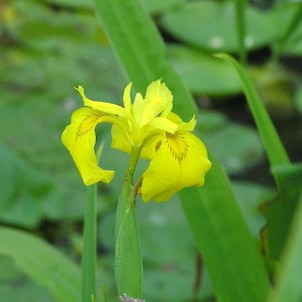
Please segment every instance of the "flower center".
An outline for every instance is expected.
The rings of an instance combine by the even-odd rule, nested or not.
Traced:
[[[166,135],[168,144],[170,151],[175,159],[176,159],[180,162],[186,157],[188,149],[188,146],[184,137],[180,134],[171,134],[167,133]]]

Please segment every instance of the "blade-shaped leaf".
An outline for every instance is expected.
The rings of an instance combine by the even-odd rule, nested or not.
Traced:
[[[210,275],[211,280],[216,291],[218,301],[264,301],[269,286],[269,282],[259,253],[240,211],[227,177],[216,163],[212,160],[213,165],[207,176],[206,182],[206,186],[200,189],[192,188],[187,189],[179,193],[189,223],[193,231],[197,245],[201,252]]]
[[[244,92],[246,96],[248,104],[252,113],[263,143],[267,153],[271,165],[284,164],[289,163],[289,159],[272,122],[256,90],[248,76],[247,73],[237,61],[230,56],[226,54],[217,54],[216,56],[230,63],[236,70],[238,74],[242,84]]]
[[[58,302],[75,301],[80,301],[80,271],[78,267],[61,253],[57,250],[42,240],[30,234],[9,228],[3,227],[0,230],[0,254],[6,255],[12,258],[20,268],[38,284],[46,288],[55,297]]]
[[[140,233],[138,227],[136,210],[135,205],[135,200],[134,191],[131,185],[128,177],[126,177],[123,183],[122,189],[119,197],[116,215],[116,220],[115,235],[116,239],[115,254],[115,277],[119,295],[127,294],[129,296],[136,298],[142,298],[142,261],[141,250]]]
[[[268,237],[269,255],[275,259],[278,259],[284,247],[292,220],[296,207],[302,185],[302,164],[296,164],[294,165],[278,165],[272,167],[272,171],[277,181],[278,189],[279,193],[277,197],[265,210],[268,222]]]
[[[291,231],[283,254],[281,260],[280,268],[277,275],[277,280],[275,289],[271,292],[267,302],[285,302],[289,301],[293,302],[297,302],[301,301],[302,297],[301,277],[302,273],[301,258],[302,260],[302,196],[300,193],[299,204],[293,222],[291,226]]]
[[[196,110],[196,106],[191,95],[184,87],[180,79],[172,69],[165,56],[166,49],[164,44],[150,17],[142,7],[140,1],[134,0],[121,1],[95,0],[97,5],[97,9],[109,38],[128,76],[138,90],[143,93],[148,85],[153,81],[162,78],[173,93],[175,104],[175,111],[182,112],[182,118],[189,119]]]
[[[217,164],[214,164],[216,168],[212,168],[212,176],[207,179],[207,186],[213,190],[221,192],[216,202],[210,198],[211,194],[205,195],[204,191],[185,191],[179,197],[184,201],[183,205],[194,234],[200,234],[195,237],[202,254],[206,252],[205,262],[216,293],[221,300],[226,302],[241,301],[262,302],[268,288],[268,280],[258,253],[254,245],[253,241],[232,194],[229,183],[225,180],[225,176]],[[126,0],[122,2],[117,0],[96,0],[97,8],[106,31],[129,77],[138,89],[142,92],[152,80],[162,78],[174,95],[175,109],[185,119],[189,118],[196,112],[196,106],[188,92],[165,58],[165,47],[152,21],[143,9],[138,0]],[[220,253],[216,242],[208,240],[208,234],[215,234],[215,239],[225,236],[226,240],[220,245],[224,248],[223,258],[216,258],[217,263],[208,255]],[[232,224],[231,233],[225,232],[222,227],[217,228],[217,223],[220,219],[225,222],[231,220],[229,215],[234,216],[234,221],[238,222],[237,228]],[[244,242],[243,250],[238,245],[238,237]],[[228,270],[223,274],[224,278],[221,278],[220,273],[224,270],[226,263]],[[204,202],[210,206],[210,210],[204,211]],[[245,264],[241,270],[240,268],[244,260],[254,265]],[[224,204],[222,212],[217,204]],[[190,202],[185,202],[194,192]],[[200,220],[203,224],[195,223]],[[222,186],[218,184],[223,180]],[[262,284],[259,285],[255,280]],[[227,207],[230,202],[231,206]]]

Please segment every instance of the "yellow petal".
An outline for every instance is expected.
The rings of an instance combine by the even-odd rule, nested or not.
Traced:
[[[80,94],[82,96],[85,107],[86,106],[101,112],[101,113],[105,113],[125,117],[129,117],[130,114],[122,107],[118,105],[107,102],[96,101],[90,100],[90,99],[86,97],[83,86],[78,86],[78,88],[75,88]]]
[[[123,98],[124,106],[126,110],[130,113],[131,113],[131,97],[130,93],[131,91],[132,83],[129,83],[126,87],[124,91]]]
[[[127,132],[123,130],[126,128],[120,126],[116,124],[113,124],[111,130],[111,134],[112,138],[111,147],[124,152],[130,153],[131,149],[131,145],[129,141],[130,138],[128,137],[127,139]]]
[[[183,188],[191,186],[199,186],[203,185],[206,172],[210,169],[211,164],[207,156],[207,151],[200,139],[190,132],[186,131],[180,131],[174,134],[166,134],[162,141],[157,145],[158,149],[148,168],[144,173],[141,189],[142,199],[146,202],[152,199],[158,202],[168,200],[176,193]]]
[[[111,181],[114,175],[114,171],[110,170],[104,170],[98,166],[97,160],[94,149],[95,143],[96,142],[95,129],[96,125],[101,122],[114,122],[114,117],[106,115],[102,115],[99,111],[94,110],[90,108],[81,108],[74,112],[71,119],[71,124],[66,127],[61,138],[63,143],[70,153],[79,171],[85,185],[90,185],[100,181],[107,183]]]
[[[154,118],[160,115],[164,117],[171,111],[173,105],[172,104],[173,97],[170,91],[165,84],[159,80],[153,82],[149,85],[147,89],[146,94],[143,105],[144,106],[143,111],[140,107],[140,117],[138,121],[140,127],[142,127],[150,122]]]
[[[155,117],[151,122],[150,120],[150,125],[154,126],[157,129],[163,130],[170,133],[175,133],[175,132],[178,127],[178,125],[170,120],[166,118],[162,117]]]
[[[170,120],[170,121],[178,125],[178,126],[177,130],[179,131],[183,130],[184,131],[193,131],[196,125],[196,120],[194,115],[191,120],[189,122],[185,122],[176,114],[172,112],[166,117]]]

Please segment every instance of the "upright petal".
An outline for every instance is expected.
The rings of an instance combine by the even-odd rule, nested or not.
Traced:
[[[173,97],[172,94],[165,84],[158,80],[151,83],[148,87],[146,93],[145,100],[144,104],[145,104],[144,110],[139,123],[141,127],[147,124],[154,118],[160,115],[166,116],[171,110],[173,105],[172,104]]]
[[[63,143],[70,153],[79,171],[85,185],[90,185],[100,181],[107,183],[111,181],[114,175],[114,171],[110,170],[104,170],[98,166],[97,160],[94,149],[96,139],[95,132],[95,128],[98,123],[105,122],[114,122],[114,117],[107,115],[103,115],[98,111],[88,108],[81,108],[74,112],[71,119],[71,124],[66,127],[61,138]]]
[[[158,149],[148,168],[144,173],[141,189],[142,199],[146,202],[153,198],[157,202],[168,200],[176,193],[183,188],[191,186],[199,186],[203,185],[206,172],[210,169],[211,164],[207,156],[207,151],[201,140],[189,131],[179,131],[174,134],[167,134],[163,137],[162,141],[157,143]]]
[[[130,113],[131,113],[131,97],[130,93],[131,91],[132,83],[129,83],[126,87],[124,91],[123,97],[123,101],[125,109]]]

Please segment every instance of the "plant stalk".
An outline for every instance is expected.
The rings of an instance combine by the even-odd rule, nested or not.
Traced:
[[[92,296],[96,297],[96,237],[97,213],[96,209],[97,191],[97,184],[88,187],[88,195],[85,212],[84,223],[83,247],[82,264],[82,302],[91,302]]]

